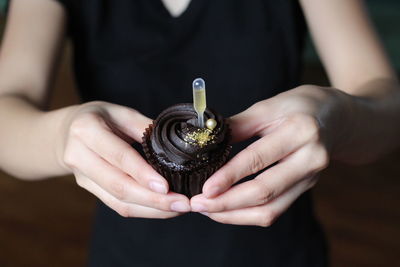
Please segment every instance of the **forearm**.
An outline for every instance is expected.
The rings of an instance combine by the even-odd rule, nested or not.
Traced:
[[[400,144],[400,87],[397,80],[389,78],[373,80],[351,91],[355,92],[351,97],[350,111],[348,109],[348,117],[342,120],[348,122],[345,131],[346,134],[342,136],[337,141],[331,158],[350,163],[355,163],[359,164],[366,163],[377,159],[381,156],[397,148]]]
[[[62,175],[69,173],[58,161],[57,152],[58,140],[59,132],[64,119],[76,106],[69,107],[49,112],[45,112],[40,110],[20,97],[12,96],[0,96],[0,123],[1,127],[0,136],[0,169],[18,178],[29,180],[33,180]]]

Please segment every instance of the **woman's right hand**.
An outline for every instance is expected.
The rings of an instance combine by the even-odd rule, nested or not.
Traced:
[[[167,181],[149,165],[143,157],[130,145],[134,142],[141,142],[141,138],[145,128],[153,121],[136,110],[127,107],[100,101],[95,101],[80,105],[69,114],[63,124],[58,143],[57,154],[60,165],[74,173],[77,184],[95,195],[108,206],[124,217],[165,218],[173,217],[190,210],[189,200],[186,196],[169,191]]]

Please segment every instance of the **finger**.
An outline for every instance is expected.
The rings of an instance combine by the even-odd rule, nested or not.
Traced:
[[[254,113],[249,111],[251,110],[247,109],[243,111],[228,118],[227,122],[232,131],[231,130],[232,139],[232,143],[240,142],[249,138],[259,131],[262,124],[263,123],[259,120],[254,119]]]
[[[136,110],[128,107],[110,103],[106,103],[109,108],[107,110],[107,119],[111,121],[116,127],[129,136],[135,140],[135,141],[140,142],[144,132],[148,125],[152,123],[152,120]]]
[[[294,201],[303,193],[314,185],[307,182],[309,181],[303,180],[297,184],[289,190],[280,196],[269,203],[259,206],[252,207],[223,212],[211,213],[202,213],[215,221],[226,224],[245,225],[253,225],[267,227],[273,224],[273,223],[281,214],[285,212]],[[316,177],[314,180],[316,181]]]
[[[161,194],[151,191],[137,183],[134,179],[118,169],[114,167],[87,148],[82,145],[76,148],[75,155],[79,153],[80,158],[69,164],[74,166],[74,169],[78,170],[88,177],[110,194],[122,202],[139,204],[140,205],[167,211],[172,211],[185,212],[190,211],[189,199],[186,196],[172,192],[165,194]]]
[[[300,181],[314,174],[326,166],[324,155],[319,152],[319,147],[312,145],[307,145],[291,154],[278,164],[268,169],[259,175],[254,179],[244,183],[237,185],[220,195],[214,198],[206,198],[203,194],[193,197],[191,200],[192,211],[220,212],[221,211],[239,209],[248,207],[257,206],[265,204],[288,190]]]
[[[164,194],[168,192],[168,183],[158,172],[154,170],[138,152],[128,144],[115,135],[101,116],[89,113],[84,115],[80,120],[71,126],[72,128],[72,133],[93,151],[107,161],[112,165],[126,173],[135,179],[140,184],[156,192]]]
[[[113,196],[103,189],[90,179],[81,173],[77,172],[75,175],[77,182],[80,186],[88,191],[100,199],[104,203],[119,214],[124,217],[152,218],[172,218],[181,214],[177,212],[170,212],[147,207],[136,204],[130,203],[126,203],[119,200]]]
[[[299,136],[295,134],[296,130],[293,124],[283,122],[276,130],[254,142],[240,152],[212,175],[206,182],[203,188],[203,192],[206,197],[211,198],[225,191],[235,183],[245,177],[255,173],[278,161],[299,148],[304,145],[305,141]]]
[[[268,99],[254,104],[245,110],[228,118],[227,121],[229,125],[232,130],[232,141],[233,143],[242,141],[254,136],[266,135],[276,127],[283,121],[283,117],[276,117],[274,110],[275,106],[273,100],[274,99]]]

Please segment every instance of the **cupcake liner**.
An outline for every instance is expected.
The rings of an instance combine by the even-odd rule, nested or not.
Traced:
[[[161,157],[160,155],[156,155],[151,146],[150,137],[154,126],[153,124],[149,124],[148,128],[146,128],[142,138],[142,145],[145,156],[149,164],[168,181],[170,190],[188,196],[189,198],[202,192],[202,188],[206,180],[227,161],[232,148],[229,142],[231,139],[231,130],[228,124],[226,124],[227,128],[227,133],[223,144],[226,148],[218,153],[211,156],[210,161],[207,165],[201,168],[196,168],[196,165],[191,166],[194,170],[186,170],[182,171],[174,170],[164,165],[160,161]],[[163,160],[168,160],[164,158]]]

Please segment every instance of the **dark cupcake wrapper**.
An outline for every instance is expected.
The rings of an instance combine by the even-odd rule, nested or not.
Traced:
[[[225,149],[218,156],[218,158],[213,157],[213,161],[208,163],[204,168],[181,171],[173,170],[159,162],[159,155],[156,155],[151,146],[150,139],[151,133],[155,125],[150,124],[143,134],[142,141],[142,145],[145,156],[149,164],[168,181],[170,190],[188,196],[189,198],[202,192],[202,188],[206,180],[223,165],[227,162],[232,147],[229,143],[231,137],[231,131],[228,124],[226,124],[228,129],[224,143]]]

